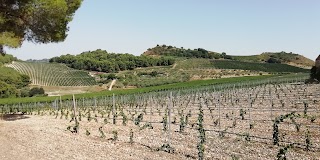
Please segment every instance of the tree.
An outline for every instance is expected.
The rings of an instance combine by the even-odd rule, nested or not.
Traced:
[[[4,51],[3,47],[6,46],[11,48],[15,48],[20,47],[24,40],[30,41],[36,43],[41,43],[60,42],[64,40],[67,36],[67,32],[69,29],[67,25],[71,21],[76,10],[81,6],[82,0],[0,0],[0,53],[4,55]]]
[[[20,97],[29,97],[30,88],[26,87],[24,89],[23,87],[20,91]]]
[[[117,78],[115,74],[111,73],[113,74],[109,74],[107,77],[108,80],[112,80]]]
[[[150,74],[150,76],[155,77],[159,74],[158,73],[157,71],[152,71]]]
[[[222,58],[225,58],[227,54],[224,52],[222,52],[221,55]]]
[[[267,61],[267,63],[280,63],[282,62],[278,59],[270,57]]]
[[[17,93],[18,93],[16,88],[13,86],[6,83],[2,81],[0,81],[0,98],[3,98],[16,97]]]
[[[44,90],[42,87],[38,88],[39,87],[36,87],[32,88],[29,92],[29,96],[32,97],[38,95],[42,96],[45,95],[45,91]]]

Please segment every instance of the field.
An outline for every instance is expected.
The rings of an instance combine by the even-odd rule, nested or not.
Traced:
[[[274,159],[281,157],[285,157],[289,159],[317,159],[320,155],[320,116],[318,107],[320,103],[319,85],[306,85],[299,83],[272,83],[268,81],[264,83],[253,85],[253,83],[229,84],[212,85],[201,88],[191,88],[175,90],[108,97],[78,99],[74,101],[55,101],[51,104],[43,103],[10,106],[6,105],[1,107],[1,113],[25,113],[25,115],[4,117],[0,124],[4,128],[11,128],[9,134],[0,129],[0,138],[5,139],[17,139],[13,141],[4,140],[9,148],[14,146],[20,142],[25,142],[25,145],[19,144],[17,150],[2,150],[1,156],[7,156],[15,155],[17,159],[27,154],[36,159],[42,155],[47,155],[49,159],[58,158],[62,159],[67,158],[86,159],[94,157],[94,159],[202,159]],[[19,149],[24,150],[28,145],[40,151],[36,153],[29,150],[19,155]],[[51,144],[47,148],[46,144]]]
[[[23,74],[25,74],[29,76],[32,82],[31,85],[50,86],[91,86],[96,84],[95,79],[88,74],[87,72],[78,70],[72,69],[64,65],[59,64],[45,63],[41,63],[23,62],[15,61],[10,64],[7,64],[6,67],[10,67],[13,68],[19,72]]]
[[[285,64],[255,63],[257,62],[245,62],[225,60],[215,60],[200,58],[176,58],[176,63],[171,66],[161,67],[157,67],[137,68],[133,70],[122,71],[116,74],[119,79],[117,82],[116,87],[120,88],[124,88],[127,86],[134,86],[139,88],[143,87],[147,87],[160,85],[169,84],[180,82],[186,82],[192,80],[197,80],[216,79],[232,77],[250,76],[265,75],[287,73],[309,73],[309,70]]]
[[[253,76],[240,77],[226,78],[217,79],[201,80],[197,80],[186,82],[182,82],[170,84],[156,86],[140,88],[130,89],[122,90],[124,89],[117,90],[96,92],[90,93],[76,94],[76,99],[89,98],[96,98],[115,95],[121,95],[136,94],[154,92],[168,90],[174,90],[196,88],[206,88],[207,86],[214,85],[225,84],[238,85],[244,82],[249,83],[254,86],[255,85],[267,83],[267,82],[272,83],[276,83],[291,82],[302,81],[309,76],[306,74],[289,74],[287,75],[275,75]],[[34,97],[30,98],[8,98],[0,99],[0,105],[10,105],[30,103],[32,104],[37,103],[49,103],[55,100],[59,99],[59,97]],[[72,95],[65,95],[60,98],[63,100],[68,100],[72,99]],[[59,88],[53,87],[54,90]],[[93,90],[96,87],[92,87]]]
[[[220,69],[233,69],[250,70],[254,71],[271,72],[289,72],[293,73],[306,72],[304,73],[309,72],[309,71],[310,70],[284,64],[270,63],[263,63],[249,62],[231,61],[219,60],[216,60],[212,61],[213,66]]]
[[[232,59],[237,61],[250,62],[264,62],[268,61],[269,58],[273,58],[282,63],[288,64],[304,68],[309,68],[313,66],[315,62],[301,55],[292,53],[280,52],[265,52],[259,55],[240,56],[232,56]]]

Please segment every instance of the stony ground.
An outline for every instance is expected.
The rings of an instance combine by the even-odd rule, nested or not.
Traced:
[[[144,146],[137,144],[131,144],[124,142],[114,142],[107,140],[103,140],[93,137],[88,137],[85,135],[75,135],[66,130],[67,121],[63,120],[57,120],[49,117],[31,116],[22,116],[23,119],[5,120],[0,120],[0,159],[4,160],[31,159],[107,159],[182,159],[185,157],[180,157],[176,155],[172,155],[164,152],[153,151]]]
[[[197,126],[199,115],[199,107],[203,106],[203,124],[206,131],[206,137],[204,158],[209,160],[214,159],[226,159],[263,160],[276,159],[279,150],[289,143],[294,143],[295,147],[288,150],[286,154],[288,159],[301,160],[320,160],[320,112],[319,108],[320,96],[320,86],[306,86],[283,86],[277,89],[273,88],[248,89],[240,90],[234,93],[224,93],[218,100],[216,95],[208,93],[193,96],[189,95],[177,98],[170,114],[171,118],[170,131],[164,132],[163,127],[163,118],[167,112],[164,101],[168,101],[160,97],[163,101],[155,101],[148,97],[149,102],[141,101],[134,105],[121,105],[124,116],[120,114],[118,105],[118,110],[110,105],[104,106],[88,106],[78,107],[79,131],[76,135],[66,128],[74,125],[74,121],[70,121],[73,110],[70,106],[58,111],[53,108],[34,111],[31,115],[9,114],[0,117],[0,160],[34,159],[166,159],[178,160],[183,159],[198,159],[197,145],[199,141],[199,134]],[[279,132],[280,146],[273,145],[274,118],[290,113],[304,115],[305,110],[307,115],[285,120],[279,126]],[[180,114],[183,110],[183,116],[190,114],[185,130],[180,133]],[[159,146],[168,143],[175,149],[175,153],[169,153],[159,150]],[[310,151],[306,151],[306,142],[307,132],[310,136],[311,146]],[[139,125],[134,124],[135,119],[144,112],[143,119]],[[256,98],[252,106],[247,96],[250,92]],[[118,113],[114,125],[111,113],[111,109]],[[118,134],[118,140],[112,141],[115,130]],[[129,143],[131,129],[133,133],[133,144]],[[153,128],[142,127],[149,123]],[[241,110],[246,112],[242,118]],[[309,105],[306,109],[304,102]],[[128,120],[124,125],[124,118]],[[102,131],[105,137],[100,136]],[[300,126],[298,131],[296,125]],[[311,121],[312,116],[315,120]]]
[[[4,117],[0,122],[0,159],[6,160],[29,159],[197,159],[196,140],[196,132],[188,131],[185,134],[173,133],[170,141],[177,151],[172,154],[161,151],[156,151],[156,146],[160,146],[165,138],[161,136],[161,129],[157,130],[160,126],[155,126],[154,130],[147,130],[140,133],[135,132],[134,144],[130,144],[127,134],[129,126],[125,127],[120,125],[116,126],[112,126],[112,124],[107,124],[104,128],[106,135],[105,139],[100,138],[98,131],[94,131],[90,126],[97,127],[94,122],[83,123],[82,128],[78,134],[74,134],[66,129],[70,124],[68,120],[62,119],[56,119],[51,116],[42,116],[28,115],[26,116],[17,115]],[[219,138],[217,135],[209,133],[206,145],[206,159],[230,159],[234,158],[245,159],[274,159],[279,149],[278,147],[253,141],[247,143],[243,138],[231,137]],[[320,159],[320,152],[306,152],[299,149],[288,151],[288,159]],[[119,140],[116,142],[111,141],[112,135],[107,133],[113,129],[117,129],[119,133]],[[86,137],[84,128],[91,129],[91,135]]]

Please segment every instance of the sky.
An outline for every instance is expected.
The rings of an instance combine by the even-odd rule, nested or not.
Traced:
[[[163,44],[193,49],[196,48],[203,48],[210,51],[221,52],[225,52],[229,55],[250,55],[259,54],[263,52],[272,52],[283,51],[301,54],[311,59],[315,59],[320,53],[320,0],[84,0],[82,5],[75,14],[73,21],[69,23],[70,31],[69,29],[68,36],[64,42],[47,44],[34,44],[26,41],[19,49],[6,49],[7,53],[12,54],[22,60],[50,58],[66,54],[79,54],[85,51],[92,51],[98,49],[103,49],[115,53],[130,53],[135,55],[139,55],[158,44]]]

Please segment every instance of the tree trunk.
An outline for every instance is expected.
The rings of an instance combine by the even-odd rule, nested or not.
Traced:
[[[3,50],[3,45],[0,44],[0,53],[3,57],[5,55],[4,48]]]

